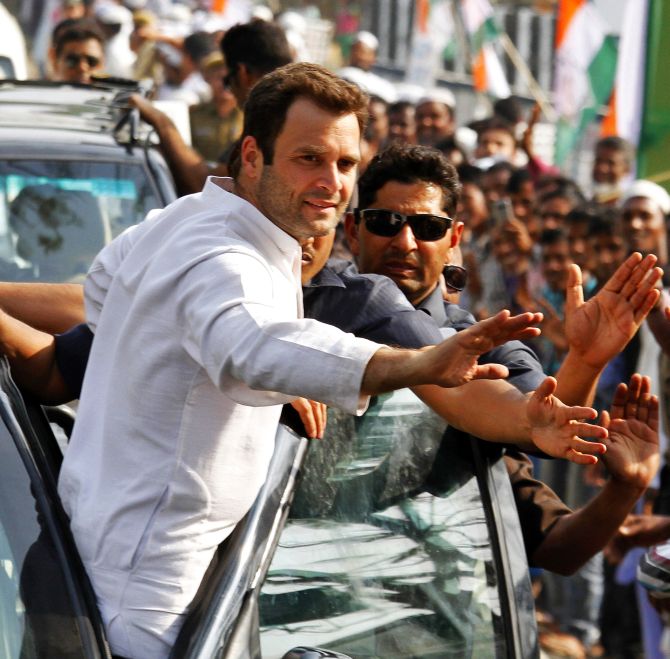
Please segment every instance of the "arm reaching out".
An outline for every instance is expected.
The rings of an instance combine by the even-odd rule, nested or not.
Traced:
[[[635,374],[627,387],[624,383],[618,387],[610,414],[604,413],[602,424],[609,428],[609,436],[602,441],[608,448],[603,460],[610,470],[610,477],[603,488],[587,505],[572,513],[560,517],[533,555],[532,560],[535,565],[563,574],[570,574],[606,545],[626,518],[653,476],[658,465],[658,400],[649,394],[648,379]]]
[[[494,347],[513,339],[530,338],[539,334],[539,329],[532,326],[541,321],[543,315],[528,313],[512,316],[506,309],[495,316],[480,322],[452,336],[438,345],[413,351],[387,348],[382,348],[375,353],[369,362],[363,378],[361,394],[370,395],[405,387],[412,387],[424,384],[436,384],[443,387],[454,387],[476,379],[495,379],[508,377],[508,368],[499,364],[478,365],[477,360],[480,355],[489,351]]]

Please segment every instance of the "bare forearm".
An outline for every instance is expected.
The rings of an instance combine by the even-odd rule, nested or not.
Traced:
[[[415,387],[414,392],[429,406],[452,426],[485,440],[518,445],[526,450],[535,448],[531,438],[531,431],[526,412],[527,398],[506,381],[488,381],[482,380],[470,382],[457,388],[446,389],[429,385]]]
[[[600,368],[592,366],[585,362],[582,356],[573,350],[569,350],[556,376],[558,384],[556,396],[567,405],[592,405],[598,380],[605,365]]]
[[[52,335],[35,329],[10,316],[0,311],[0,350],[7,358],[11,366],[13,378],[20,388],[36,397],[42,403],[60,403],[70,401],[72,397],[59,372],[55,358],[55,341]]]
[[[560,518],[552,528],[531,558],[534,565],[564,575],[572,574],[594,555],[603,548],[614,535],[643,492],[640,488],[631,487],[621,482],[609,480],[598,495],[582,508]]]
[[[152,115],[151,122],[159,138],[161,150],[173,175],[178,192],[183,195],[200,192],[209,173],[207,164],[200,154],[187,144],[170,118],[163,113],[156,111],[155,115]]]
[[[50,334],[63,332],[77,324],[84,322],[85,318],[83,302],[83,287],[78,284],[16,283],[1,282],[0,287],[0,308],[4,309],[9,315],[32,327]]]

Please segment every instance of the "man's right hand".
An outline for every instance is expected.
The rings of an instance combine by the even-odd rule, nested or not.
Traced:
[[[509,369],[500,364],[478,365],[477,358],[495,347],[515,339],[523,339],[539,336],[540,330],[533,325],[542,322],[542,313],[526,313],[515,316],[511,316],[508,310],[503,310],[493,317],[479,322],[463,331],[458,332],[453,336],[424,353],[427,363],[427,370],[433,373],[430,383],[446,387],[455,387],[475,379],[492,379],[507,378]]]
[[[370,395],[401,388],[430,384],[446,387],[456,387],[475,379],[500,379],[508,376],[508,369],[500,364],[478,365],[477,358],[495,347],[514,339],[523,339],[538,336],[541,330],[533,326],[542,321],[542,314],[530,312],[511,317],[509,311],[503,310],[493,317],[479,322],[463,331],[457,333],[436,346],[413,351],[382,348],[375,353],[368,363],[361,387],[361,394]]]

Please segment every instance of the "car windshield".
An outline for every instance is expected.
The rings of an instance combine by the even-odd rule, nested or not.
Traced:
[[[163,205],[142,164],[125,162],[8,160],[0,163],[0,277],[7,281],[81,281],[97,252],[127,227],[142,220],[148,211]]]
[[[469,442],[443,442],[444,423],[408,390],[378,397],[361,419],[329,411],[327,438],[310,446],[301,483],[261,593],[260,606],[262,657],[277,659],[292,645],[320,646],[356,657],[394,659],[420,657],[493,657],[505,655],[498,587],[500,578],[496,572],[485,513]]]

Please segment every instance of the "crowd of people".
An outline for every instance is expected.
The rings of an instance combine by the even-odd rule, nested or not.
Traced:
[[[327,403],[359,414],[375,392],[409,386],[453,427],[507,445],[505,459],[538,592],[537,607],[543,648],[571,656],[637,657],[659,657],[664,596],[670,589],[665,545],[648,550],[636,575],[641,549],[670,539],[670,485],[665,469],[656,474],[667,445],[670,322],[662,269],[668,265],[667,230],[670,196],[657,182],[634,179],[635,148],[618,136],[602,137],[594,147],[591,181],[574,181],[537,156],[532,144],[539,113],[512,98],[496,101],[489,117],[475,121],[458,113],[456,98],[445,85],[408,96],[373,70],[378,42],[370,32],[356,34],[346,64],[335,73],[305,61],[294,24],[266,13],[223,30],[209,13],[166,2],[62,0],[44,62],[45,77],[88,85],[100,75],[155,80],[155,95],[132,94],[129,102],[153,128],[182,198],[119,237],[96,258],[83,289],[77,286],[6,285],[0,288],[0,342],[22,387],[50,402],[82,397],[74,431],[58,486],[94,588],[116,657],[166,657],[213,552],[249,507],[265,476],[280,404],[294,399],[308,437],[323,435]],[[189,107],[191,145],[154,100],[177,100]],[[651,600],[640,596],[638,613],[632,588],[651,590]]]

